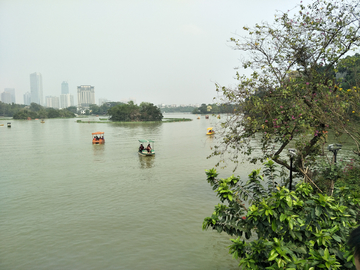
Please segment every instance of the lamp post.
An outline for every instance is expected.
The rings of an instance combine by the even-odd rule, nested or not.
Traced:
[[[337,172],[338,174],[336,164],[337,163],[336,156],[337,158],[337,153],[342,147],[342,145],[340,144],[331,144],[328,146],[328,150],[332,152],[333,152],[334,156],[334,160],[336,172],[336,176],[335,181],[332,180],[330,190],[331,188],[331,195],[333,194],[334,188],[334,181],[335,183],[337,179]]]
[[[338,162],[336,161],[337,153],[342,147],[342,145],[340,144],[331,144],[328,146],[328,150],[332,152],[333,152],[334,156],[334,163]]]
[[[292,171],[293,159],[296,155],[296,150],[294,149],[288,149],[288,153],[290,157],[290,176],[289,191],[291,191],[292,187]]]

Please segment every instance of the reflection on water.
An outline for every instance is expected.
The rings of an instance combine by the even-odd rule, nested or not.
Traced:
[[[139,156],[140,168],[143,169],[152,168],[154,164],[155,158],[155,156],[143,156],[137,155]]]
[[[104,153],[105,148],[105,144],[93,144],[93,150],[94,156],[96,156],[103,155]]]

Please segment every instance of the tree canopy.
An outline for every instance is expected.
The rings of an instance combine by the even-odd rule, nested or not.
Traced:
[[[32,118],[30,119],[41,118],[70,118],[75,117],[75,114],[71,111],[66,109],[58,110],[60,109],[48,108],[44,107],[36,103],[32,103],[29,107],[27,106],[17,111],[13,116],[14,119],[25,119]]]
[[[223,94],[223,102],[236,104],[236,111],[229,120],[223,123],[222,143],[216,146],[212,156],[221,155],[223,161],[228,154],[233,162],[238,162],[239,155],[246,155],[251,162],[262,161],[269,158],[289,169],[288,157],[285,160],[283,151],[290,146],[296,149],[297,155],[295,162],[296,170],[304,169],[305,164],[321,151],[329,129],[333,130],[336,135],[346,134],[353,138],[357,145],[356,152],[360,153],[359,142],[359,134],[349,114],[359,114],[359,90],[356,86],[350,89],[343,89],[335,76],[338,71],[339,62],[353,49],[357,48],[360,43],[359,4],[354,0],[346,0],[335,1],[319,0],[307,5],[300,4],[290,11],[275,15],[273,24],[265,23],[257,24],[253,27],[243,27],[247,34],[243,37],[231,38],[235,49],[248,54],[242,63],[244,68],[253,70],[250,76],[237,74],[237,87],[231,88],[217,86],[217,90]],[[253,151],[257,145],[261,145],[261,151]]]
[[[158,107],[151,103],[144,102],[140,104],[140,106],[136,105],[132,100],[126,104],[119,104],[108,109],[108,113],[110,116],[110,120],[115,121],[127,122],[144,121],[161,121],[163,117],[162,113]]]

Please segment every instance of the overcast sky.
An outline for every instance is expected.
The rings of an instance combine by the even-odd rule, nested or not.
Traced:
[[[61,83],[66,80],[69,84],[70,92],[77,102],[77,85],[91,85],[95,87],[95,99],[103,98],[113,101],[124,101],[135,100],[137,104],[144,101],[156,104],[185,104],[212,103],[216,94],[215,83],[227,86],[235,85],[235,67],[239,66],[240,52],[233,50],[228,40],[236,34],[242,34],[242,26],[251,26],[262,21],[272,22],[276,11],[287,11],[301,1],[291,0],[125,0],[0,0],[0,94],[6,88],[15,88],[17,103],[23,104],[23,94],[30,91],[30,73],[39,72],[43,75],[43,96],[59,96],[61,92]]]

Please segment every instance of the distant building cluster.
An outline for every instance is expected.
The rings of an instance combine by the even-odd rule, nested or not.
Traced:
[[[59,109],[67,108],[71,106],[75,106],[74,96],[70,94],[68,82],[64,81],[61,84],[61,92],[60,96],[47,96],[43,97],[43,89],[42,74],[38,72],[30,73],[30,91],[25,93],[23,96],[23,100],[25,105],[29,105],[32,103],[36,103],[42,106]],[[95,93],[94,86],[86,85],[82,85],[77,87],[78,109],[88,109],[91,104],[95,104]],[[1,101],[8,104],[15,103],[15,88],[5,88],[3,93],[1,93]]]
[[[43,97],[43,89],[42,74],[38,72],[30,73],[30,91],[25,93],[23,96],[23,101],[25,105],[29,105],[32,103],[36,103],[42,106],[47,107],[59,109],[67,108],[71,106],[75,106],[74,96],[70,94],[68,82],[64,81],[61,84],[61,94],[58,96],[47,96]],[[95,91],[94,86],[88,85],[81,85],[77,87],[77,107],[78,111],[82,112],[90,108],[90,104],[95,104]],[[9,104],[16,103],[15,96],[15,88],[5,88],[1,95],[1,101]],[[175,104],[167,105],[161,104],[157,106],[160,108],[195,107],[199,107],[199,104],[184,105],[184,104],[179,105]],[[98,105],[100,106],[111,101],[104,98],[100,98]],[[128,98],[130,99],[120,101],[127,104],[130,100],[136,103],[136,98]]]
[[[15,89],[13,88],[5,88],[3,93],[1,93],[1,101],[8,104],[16,103],[15,100]]]

